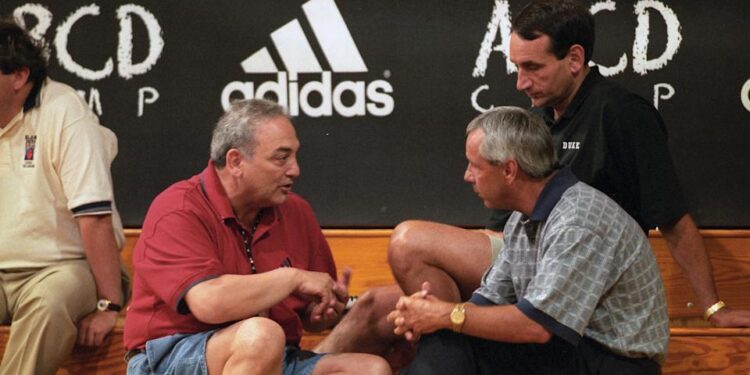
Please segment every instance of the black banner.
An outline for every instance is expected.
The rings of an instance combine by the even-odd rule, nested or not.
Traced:
[[[482,226],[489,214],[464,181],[464,126],[481,111],[495,105],[529,106],[526,96],[516,91],[514,67],[506,60],[510,19],[526,1],[464,1],[330,0],[247,2],[237,1],[186,2],[174,0],[136,2],[42,1],[31,3],[7,1],[0,2],[0,13],[23,19],[28,29],[49,43],[51,76],[78,88],[105,125],[117,133],[120,151],[113,167],[117,203],[127,227],[139,227],[152,198],[170,184],[199,172],[207,163],[210,131],[230,99],[263,95],[289,106],[302,144],[300,159],[302,174],[294,189],[312,203],[324,227],[390,227],[410,217],[467,226]],[[667,122],[671,151],[693,214],[701,227],[750,228],[750,169],[746,165],[750,135],[750,2],[738,0],[717,2],[663,0],[619,1],[588,1],[597,21],[597,42],[593,58],[604,73],[655,103]]]

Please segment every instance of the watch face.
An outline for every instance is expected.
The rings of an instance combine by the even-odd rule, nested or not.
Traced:
[[[109,301],[103,300],[99,300],[97,303],[97,309],[100,311],[107,311],[107,309],[109,305]]]
[[[455,309],[451,312],[450,317],[452,323],[455,324],[459,325],[463,323],[465,318],[465,314],[463,308],[458,309],[458,305]]]

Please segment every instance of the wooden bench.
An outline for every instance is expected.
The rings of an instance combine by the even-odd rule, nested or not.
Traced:
[[[652,232],[650,238],[664,279],[672,324],[668,359],[663,369],[664,374],[713,373],[750,374],[750,329],[721,329],[709,327],[701,318],[702,311],[694,302],[694,296],[681,272],[670,256],[665,241],[658,232]],[[391,230],[324,230],[325,235],[331,246],[336,263],[339,267],[348,266],[353,268],[351,294],[360,294],[372,287],[393,284],[393,278],[386,260],[386,250]],[[715,280],[722,299],[735,308],[750,309],[750,230],[708,230],[702,232],[714,268]],[[122,344],[122,321],[110,336],[108,344],[100,348],[78,348],[57,374],[125,374],[125,364],[122,358],[124,351]],[[140,230],[126,230],[127,241],[122,254],[123,261],[130,269],[132,251]],[[303,347],[312,348],[324,337],[323,333],[306,335],[302,342]],[[0,326],[0,353],[4,352],[9,330],[9,326]]]

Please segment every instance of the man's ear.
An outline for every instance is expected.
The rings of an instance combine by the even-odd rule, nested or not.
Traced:
[[[240,169],[241,164],[244,160],[244,156],[241,151],[235,148],[232,148],[227,151],[226,156],[226,163],[225,168],[233,175],[239,175],[241,172],[241,167]]]
[[[571,73],[575,76],[579,74],[583,69],[585,65],[585,51],[583,47],[579,44],[575,44],[570,47],[567,57],[569,61],[569,68]]]
[[[12,84],[15,91],[19,91],[25,86],[28,80],[30,73],[30,69],[27,67],[23,67],[13,72],[13,80]]]
[[[510,182],[514,181],[517,177],[518,171],[518,164],[516,160],[512,159],[507,159],[502,165],[502,171],[503,175],[506,180],[506,182]]]

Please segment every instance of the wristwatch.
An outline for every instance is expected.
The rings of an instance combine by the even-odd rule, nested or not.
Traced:
[[[110,301],[106,299],[101,299],[97,301],[97,306],[96,306],[98,310],[103,312],[107,311],[111,311],[118,312],[122,310],[122,306],[115,304]]]
[[[456,333],[461,333],[465,320],[465,303],[460,303],[455,306],[450,314],[450,320],[453,326],[453,331],[458,332]]]

